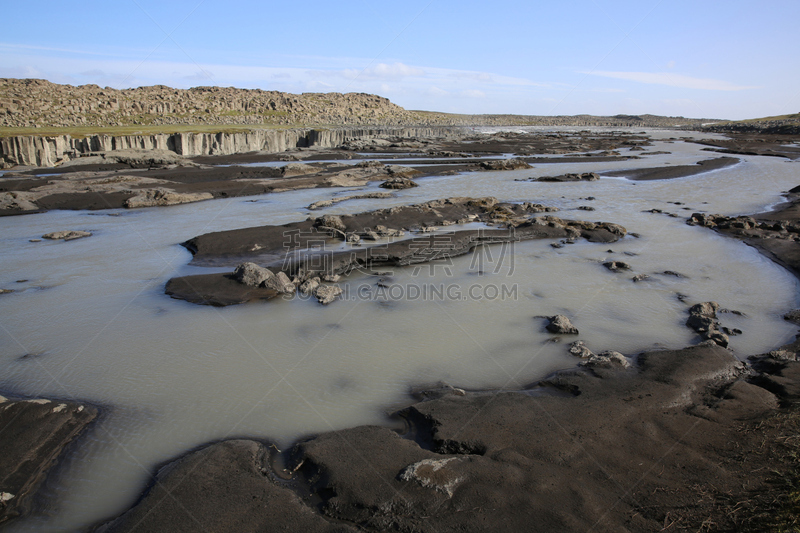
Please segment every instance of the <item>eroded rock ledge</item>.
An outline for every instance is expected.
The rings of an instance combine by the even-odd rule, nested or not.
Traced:
[[[216,443],[169,464],[158,473],[158,481],[134,508],[100,529],[106,532],[149,530],[191,531],[201,527],[217,530],[358,531],[522,531],[534,528],[545,531],[659,531],[665,522],[696,529],[712,513],[716,520],[734,520],[718,514],[732,495],[746,495],[765,483],[767,458],[746,451],[761,444],[763,436],[750,429],[782,410],[778,405],[796,400],[798,389],[777,386],[782,375],[797,375],[796,351],[770,366],[778,375],[750,371],[726,350],[710,342],[687,349],[641,353],[635,369],[591,367],[560,373],[521,392],[470,392],[441,386],[426,400],[397,413],[408,423],[407,439],[388,428],[365,426],[327,433],[295,445],[285,473],[294,472],[291,481],[281,481],[270,466],[273,452],[265,443],[243,440]],[[761,367],[774,360],[767,354]],[[754,383],[772,383],[770,390]]]
[[[82,432],[96,417],[98,412],[95,407],[68,401],[63,402],[47,399],[10,400],[0,395],[0,464],[0,524],[17,517],[29,510],[31,496],[42,483],[47,473],[57,461],[65,447]]]

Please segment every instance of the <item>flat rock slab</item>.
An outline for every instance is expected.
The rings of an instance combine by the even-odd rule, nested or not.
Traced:
[[[255,287],[246,285],[235,280],[232,274],[218,273],[173,278],[168,281],[165,288],[165,293],[173,298],[185,300],[189,302],[204,305],[221,306],[234,305],[256,300],[269,300],[280,295],[277,291],[263,287]]]
[[[269,476],[268,452],[264,444],[245,440],[234,440],[215,444],[191,454],[164,468],[157,474],[157,481],[135,507],[112,522],[100,527],[98,531],[105,533],[140,532],[235,532],[256,531],[273,532],[346,533],[360,531],[354,527],[331,522],[315,512],[292,491],[282,487]]]
[[[701,161],[693,165],[667,166],[615,171],[603,172],[602,175],[612,177],[624,177],[628,179],[638,181],[671,179],[685,177],[723,168],[737,164],[741,161],[737,158],[727,157],[721,157],[719,158]]]
[[[64,402],[42,399],[18,401],[8,401],[0,396],[0,496],[0,524],[28,512],[29,496],[34,493],[44,479],[47,472],[57,461],[64,448],[92,422],[98,414],[96,408],[71,402]]]

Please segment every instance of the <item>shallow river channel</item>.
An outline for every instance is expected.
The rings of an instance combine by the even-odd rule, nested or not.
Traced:
[[[318,189],[137,210],[59,212],[0,218],[0,287],[16,291],[0,296],[0,394],[80,400],[101,406],[101,417],[46,482],[40,514],[10,524],[8,531],[75,531],[120,514],[135,501],[159,465],[207,442],[241,436],[269,439],[282,449],[312,434],[363,424],[391,424],[387,413],[410,403],[409,388],[442,380],[457,387],[518,389],[553,372],[577,365],[566,343],[552,343],[540,315],[568,314],[593,352],[612,349],[632,357],[643,350],[682,347],[700,340],[685,326],[688,304],[711,300],[745,315],[720,314],[722,325],[744,331],[730,340],[734,353],[741,358],[769,350],[792,339],[797,328],[781,319],[783,313],[798,306],[798,282],[793,276],[745,244],[684,222],[695,211],[733,215],[760,212],[781,201],[781,193],[799,184],[800,164],[775,157],[745,156],[734,166],[686,178],[634,182],[621,177],[576,183],[538,183],[514,180],[536,176],[693,163],[718,156],[690,143],[665,140],[677,133],[652,131],[655,144],[647,150],[671,152],[623,162],[536,165],[532,170],[470,173],[417,179],[421,187],[396,192],[395,198],[346,201],[312,213],[305,206],[356,189]],[[610,245],[580,241],[555,249],[548,240],[492,246],[449,262],[394,269],[392,290],[377,290],[376,277],[363,272],[344,279],[345,297],[327,306],[300,297],[221,308],[194,305],[165,296],[164,285],[170,277],[214,271],[189,265],[191,254],[178,244],[202,233],[267,224],[281,224],[327,213],[352,213],[455,196],[493,196],[503,201],[532,201],[559,208],[558,217],[618,223],[637,234]],[[73,241],[28,242],[58,230],[89,230],[94,236]],[[628,262],[633,270],[614,274],[601,264],[612,259]],[[633,283],[635,274],[650,274],[648,281]],[[378,190],[377,182],[357,192]]]

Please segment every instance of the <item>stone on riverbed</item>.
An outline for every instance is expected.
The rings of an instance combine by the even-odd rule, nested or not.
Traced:
[[[126,200],[124,204],[126,208],[135,208],[176,205],[212,199],[213,195],[207,192],[197,193],[178,193],[168,189],[160,188],[158,189],[151,189],[142,191],[137,195]]]
[[[344,233],[347,229],[341,217],[334,215],[324,215],[317,218],[314,222],[314,227],[318,228],[327,229],[332,229]]]
[[[579,340],[570,344],[569,353],[577,357],[584,358],[588,358],[596,356],[586,345],[584,341]]]
[[[556,315],[549,318],[549,324],[545,327],[549,332],[557,334],[578,334],[579,332],[577,328],[572,324],[569,318],[564,315]]]
[[[67,241],[92,236],[92,233],[87,231],[60,231],[46,234],[41,237],[52,240],[63,240]]]
[[[291,294],[296,291],[296,287],[294,284],[284,272],[279,272],[264,282],[264,287],[274,290],[279,293],[286,294]]]
[[[611,261],[603,263],[605,267],[613,272],[617,272],[623,270],[630,270],[631,266],[625,262],[619,261]]]
[[[306,295],[312,295],[319,285],[321,281],[319,277],[316,277],[309,279],[302,283],[299,288],[300,292]]]
[[[500,171],[507,170],[528,169],[533,168],[523,160],[514,158],[516,159],[493,160],[481,162],[479,165],[481,169],[485,170]]]
[[[238,265],[234,272],[234,276],[237,281],[246,285],[254,287],[262,286],[265,282],[274,276],[274,275],[271,271],[252,262],[248,262]]]
[[[387,180],[380,184],[381,189],[382,188],[400,190],[409,188],[418,187],[418,184],[412,180],[404,177],[394,177]]]
[[[338,296],[342,294],[342,290],[339,286],[335,285],[320,285],[314,290],[313,294],[321,304],[326,305],[334,301]]]
[[[686,325],[695,331],[706,341],[712,341],[722,347],[727,347],[729,342],[729,337],[721,329],[720,323],[717,319],[716,311],[720,308],[716,302],[704,302],[696,304],[689,309],[690,316],[686,323]]]

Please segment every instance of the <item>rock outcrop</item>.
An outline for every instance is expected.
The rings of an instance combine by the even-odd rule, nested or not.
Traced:
[[[255,287],[261,286],[274,275],[271,271],[263,267],[252,262],[247,262],[237,266],[234,272],[234,278],[241,283],[248,286]]]
[[[382,188],[397,190],[412,188],[418,186],[418,184],[410,179],[403,177],[394,177],[385,181],[379,185]]]
[[[729,342],[729,338],[727,334],[723,332],[720,323],[717,319],[716,313],[719,309],[719,305],[715,302],[703,302],[692,306],[689,310],[689,318],[685,324],[699,334],[704,340],[711,341],[723,347],[727,347]]]
[[[36,136],[28,135],[0,138],[0,168],[9,168],[17,165],[51,167],[78,157],[99,152],[112,152],[120,150],[162,150],[185,156],[224,155],[252,152],[279,153],[291,149],[311,147],[322,148],[335,148],[352,139],[368,139],[381,137],[400,138],[428,137],[435,138],[459,135],[466,131],[462,128],[438,127],[384,127],[368,128],[346,127],[330,129],[254,129],[247,131],[211,133],[183,133],[140,135],[110,135],[100,134],[83,137],[74,137],[68,134],[49,136]]]
[[[186,90],[167,87],[161,85],[120,90],[94,85],[73,86],[56,84],[39,79],[0,79],[0,127],[32,127],[45,125],[53,127],[96,126],[238,124],[293,124],[314,122],[320,124],[400,124],[410,121],[414,115],[380,96],[360,93],[305,93],[300,95],[271,91],[239,89],[230,87],[197,87]]]
[[[546,327],[547,331],[557,334],[578,334],[579,332],[577,328],[572,323],[568,317],[564,315],[556,315],[549,318],[549,322]]]
[[[26,512],[30,506],[30,497],[42,483],[48,470],[55,464],[65,447],[83,431],[97,416],[97,410],[93,407],[72,402],[64,402],[42,399],[12,401],[0,395],[0,451],[0,524]]]
[[[168,206],[194,202],[212,199],[213,195],[207,192],[197,193],[178,193],[168,189],[158,188],[142,191],[136,195],[126,200],[124,204],[126,208],[135,208],[161,206]]]

